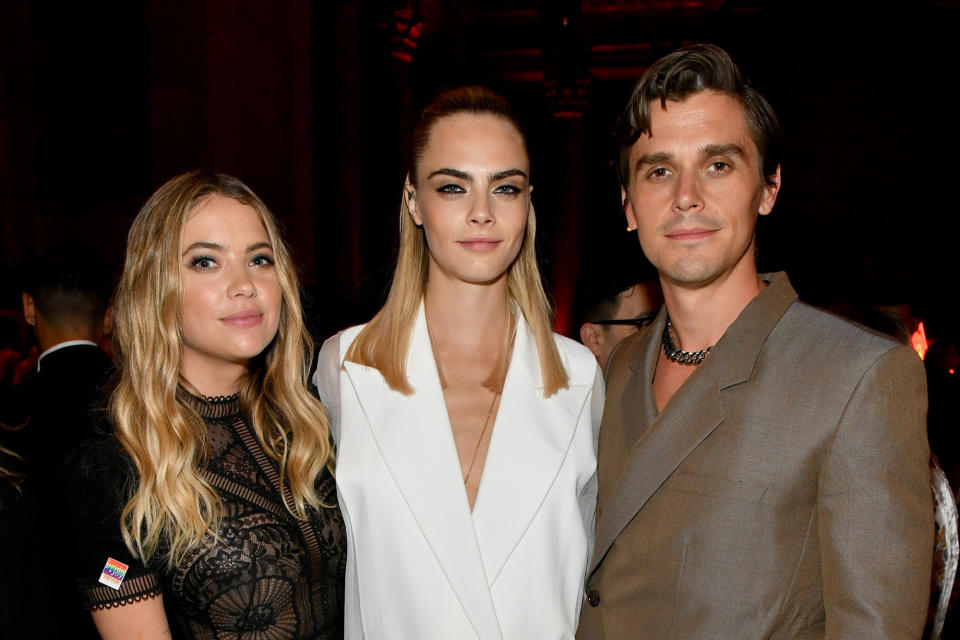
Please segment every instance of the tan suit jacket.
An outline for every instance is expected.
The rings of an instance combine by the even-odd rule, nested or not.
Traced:
[[[745,308],[711,353],[657,416],[651,388],[665,315],[624,343],[611,364],[599,446],[599,489],[596,542],[587,582],[588,604],[582,609],[578,640],[652,639],[839,638],[920,638],[928,601],[933,530],[925,423],[926,399],[922,363],[910,349],[800,302],[784,274],[772,274],[769,286]]]

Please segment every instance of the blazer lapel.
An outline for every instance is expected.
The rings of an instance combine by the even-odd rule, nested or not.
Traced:
[[[724,421],[722,391],[749,380],[763,346],[776,324],[798,297],[784,273],[760,275],[769,285],[751,301],[725,333],[711,354],[684,384],[646,431],[642,432],[644,411],[651,411],[650,406],[640,407],[635,401],[641,397],[654,402],[650,388],[666,314],[662,311],[648,335],[648,342],[632,367],[633,373],[620,401],[623,434],[635,433],[638,438],[633,445],[630,458],[608,500],[603,504],[598,518],[596,543],[590,573],[599,565],[615,539],[654,493],[689,454]]]
[[[639,439],[634,442],[626,465],[608,499],[602,507],[598,521],[596,543],[590,570],[591,574],[600,563],[615,539],[647,501],[690,453],[715,429],[722,423],[724,415],[717,378],[717,358],[708,358],[684,384],[682,394],[678,393],[641,435],[644,419],[624,414],[624,433],[637,433]],[[634,366],[634,372],[624,391],[624,398],[630,395],[645,396],[652,402],[652,395],[647,388],[659,349],[658,339],[666,316],[662,314],[650,332],[649,344]],[[632,400],[622,399],[627,408],[634,406]],[[650,409],[635,407],[639,411],[646,411]]]
[[[588,393],[593,384],[571,385],[569,389],[544,399],[536,341],[519,315],[514,348],[497,415],[473,513],[473,518],[488,580],[492,585],[542,504],[566,456]]]
[[[658,416],[651,385],[647,381],[652,380],[655,369],[661,341],[653,336],[660,336],[666,312],[662,312],[650,330],[650,337],[643,346],[639,357],[628,365],[630,374],[619,403],[619,419],[623,440],[622,446],[626,448],[633,447]]]
[[[407,365],[408,377],[415,390],[412,395],[406,396],[389,388],[377,370],[345,361],[344,367],[383,459],[472,625],[479,638],[500,638],[501,634],[475,535],[448,416],[427,332],[422,305],[412,333]]]

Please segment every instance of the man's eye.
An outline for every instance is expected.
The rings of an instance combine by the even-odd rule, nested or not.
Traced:
[[[650,177],[657,178],[661,178],[666,176],[669,174],[669,170],[664,167],[656,167],[649,173]]]
[[[711,164],[711,170],[720,173],[725,172],[730,169],[730,165],[726,162],[722,161],[716,161]]]

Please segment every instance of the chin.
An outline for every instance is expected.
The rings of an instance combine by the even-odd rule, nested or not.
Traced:
[[[659,269],[660,274],[668,280],[680,285],[704,285],[710,283],[718,277],[719,272],[713,265],[701,263],[682,263],[668,267]]]
[[[504,271],[494,275],[479,275],[475,277],[465,278],[464,281],[471,284],[487,286],[493,285],[506,278],[508,272]]]
[[[509,266],[503,269],[497,268],[491,268],[491,265],[472,265],[466,268],[445,271],[447,277],[467,284],[484,285],[494,284],[499,280],[506,277]]]
[[[233,351],[238,361],[239,360],[250,360],[260,355],[266,351],[270,344],[268,341],[267,343],[254,345],[249,344],[239,345],[235,345]]]

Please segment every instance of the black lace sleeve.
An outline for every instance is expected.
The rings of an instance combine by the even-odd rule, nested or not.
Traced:
[[[131,556],[120,535],[120,516],[137,474],[115,439],[102,440],[73,454],[63,475],[76,547],[76,574],[86,608],[113,607],[155,596],[162,588],[164,609],[174,637],[195,640],[246,637],[264,640],[334,640],[342,638],[346,544],[342,517],[337,506],[334,479],[326,470],[318,480],[316,488],[326,507],[309,511],[307,520],[298,520],[285,505],[293,502],[289,488],[281,480],[281,467],[264,450],[242,415],[237,397],[210,400],[188,397],[206,423],[211,455],[199,471],[219,497],[223,509],[215,529],[194,543],[175,566],[168,567],[163,556],[144,565]],[[128,567],[118,590],[99,582],[109,558]]]
[[[82,605],[87,609],[103,609],[135,602],[158,595],[160,591],[160,581],[157,575],[132,556],[122,538],[120,527],[120,515],[129,495],[133,470],[127,456],[113,439],[101,439],[82,447],[68,458],[62,471],[62,482],[69,512],[70,534],[74,548],[72,570],[80,590]],[[106,574],[104,581],[113,584],[104,584],[100,578]]]

